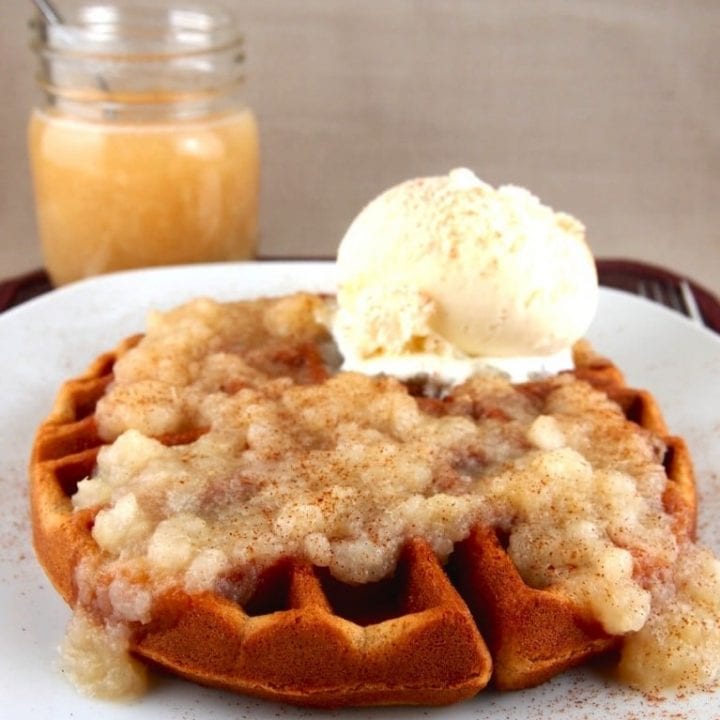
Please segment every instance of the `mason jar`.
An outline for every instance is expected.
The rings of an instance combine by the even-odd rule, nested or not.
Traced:
[[[56,286],[104,272],[158,265],[247,259],[254,255],[258,234],[259,144],[257,122],[244,97],[243,40],[233,16],[221,7],[207,2],[100,2],[75,3],[59,23],[49,24],[39,17],[31,23],[34,49],[39,61],[38,82],[42,97],[32,113],[29,125],[29,146],[39,232],[46,269]]]

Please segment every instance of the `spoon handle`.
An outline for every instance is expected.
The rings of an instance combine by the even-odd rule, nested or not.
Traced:
[[[46,20],[48,23],[62,25],[64,22],[62,16],[54,6],[50,0],[32,0],[32,2]]]

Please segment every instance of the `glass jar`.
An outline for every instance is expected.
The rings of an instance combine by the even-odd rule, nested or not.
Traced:
[[[29,126],[29,143],[38,225],[46,268],[55,285],[110,271],[156,265],[244,259],[254,255],[258,232],[259,148],[257,121],[243,99],[243,42],[232,16],[216,5],[142,1],[138,3],[101,2],[80,4],[58,24],[48,24],[39,18],[32,22],[34,48],[41,64],[38,79],[43,101],[33,111]]]

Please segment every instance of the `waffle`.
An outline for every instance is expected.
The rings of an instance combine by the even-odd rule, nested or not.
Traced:
[[[447,704],[475,695],[491,681],[502,690],[534,686],[569,668],[618,647],[622,638],[610,634],[585,610],[556,588],[531,588],[521,577],[508,554],[503,529],[477,523],[443,563],[426,540],[416,536],[405,543],[392,576],[360,585],[346,583],[302,558],[288,556],[263,569],[250,595],[239,600],[213,591],[190,593],[179,585],[166,587],[154,597],[151,617],[143,622],[128,622],[129,647],[135,655],[199,683],[295,704],[322,706],[417,704]],[[103,608],[84,601],[76,578],[79,565],[99,563],[103,556],[91,534],[98,507],[73,510],[70,499],[80,481],[92,474],[102,442],[96,420],[96,405],[113,381],[115,363],[141,340],[136,335],[94,361],[84,375],[63,384],[52,412],[38,430],[31,458],[31,500],[34,544],[39,560],[61,596],[73,607],[82,605],[102,623]],[[621,406],[628,419],[664,439],[667,483],[662,500],[678,539],[694,537],[696,502],[691,463],[683,440],[670,436],[651,394],[627,388],[616,366],[580,344],[575,351],[576,376],[603,391]],[[318,347],[306,343],[273,353],[274,375],[286,373],[300,382],[322,384],[327,376]],[[167,447],[192,442],[204,429],[189,428],[158,437]],[[441,400],[417,397],[431,413]]]

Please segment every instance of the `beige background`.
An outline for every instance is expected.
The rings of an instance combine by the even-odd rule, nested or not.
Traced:
[[[620,256],[650,260],[686,273],[720,294],[720,2],[713,0],[389,0],[380,2],[337,0],[246,0],[235,2],[248,36],[249,95],[260,119],[263,136],[262,251],[266,254],[331,255],[353,215],[378,191],[409,176],[444,172],[457,165],[469,166],[488,182],[525,184],[553,207],[571,212],[587,224],[590,243],[598,257]],[[0,278],[39,266],[24,138],[25,119],[33,101],[33,60],[27,47],[27,1],[0,0],[0,159]]]

